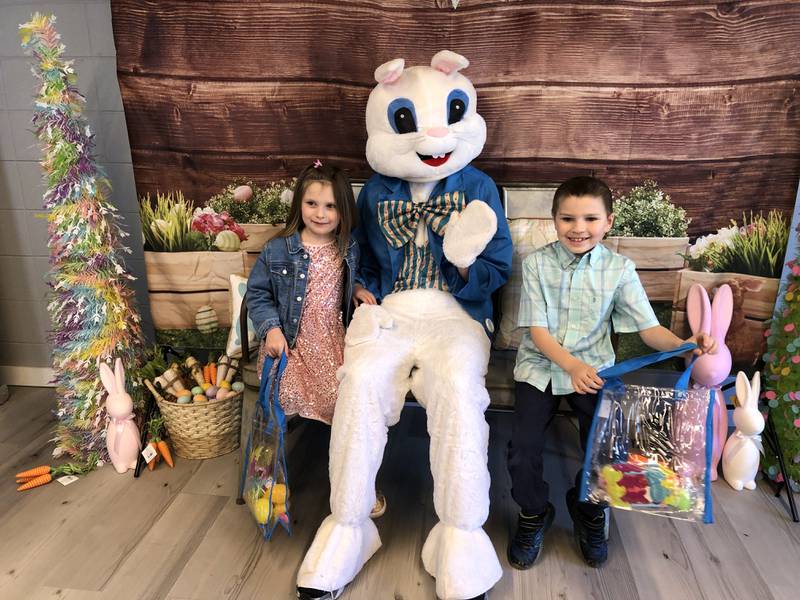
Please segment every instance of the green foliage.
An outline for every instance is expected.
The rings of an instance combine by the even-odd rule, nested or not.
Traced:
[[[669,196],[663,192],[655,181],[647,180],[643,184],[633,188],[625,195],[618,196],[614,202],[615,221],[609,235],[613,236],[636,237],[685,237],[690,220],[686,216],[685,210],[672,204]]]
[[[229,332],[229,328],[219,328],[208,333],[204,333],[196,329],[170,329],[156,330],[156,342],[160,345],[165,345],[175,348],[204,349],[225,349]]]
[[[795,491],[800,491],[800,338],[797,333],[800,328],[800,260],[796,257],[788,263],[790,270],[786,288],[779,300],[780,305],[776,317],[771,322],[767,340],[767,351],[764,356],[764,398],[767,402],[771,419],[777,433],[790,479],[790,484]],[[775,455],[768,453],[764,459],[763,467],[771,478],[780,480],[779,464]]]
[[[167,193],[163,195],[157,192],[155,204],[151,200],[150,195],[140,199],[140,212],[143,234],[145,241],[145,249],[154,251],[167,252],[210,250],[208,239],[201,232],[191,230],[193,214],[191,205],[184,197],[181,191]]]
[[[740,227],[736,221],[731,221],[730,227],[720,229],[715,233],[700,238],[690,247],[686,258],[691,269],[701,271],[738,273],[776,278],[780,277],[786,247],[788,242],[789,228],[786,218],[777,210],[772,210],[765,218],[762,212],[755,216],[751,213],[749,218],[743,214],[743,223]]]
[[[238,181],[226,187],[218,194],[210,198],[206,205],[212,208],[218,213],[226,212],[238,223],[257,223],[274,225],[285,222],[288,216],[290,202],[286,201],[284,194],[294,188],[296,178],[287,183],[283,180],[271,183],[265,187],[261,187],[251,181],[242,182]],[[239,185],[249,185],[253,191],[253,196],[248,200],[243,202],[234,199],[233,192]]]

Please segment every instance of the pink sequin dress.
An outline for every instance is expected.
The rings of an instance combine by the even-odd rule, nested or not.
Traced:
[[[338,383],[335,374],[343,362],[344,334],[341,311],[343,287],[343,264],[335,241],[324,245],[303,244],[310,257],[306,295],[295,345],[290,351],[279,392],[280,403],[287,416],[295,414],[331,424],[337,395]],[[261,373],[265,352],[265,344],[262,340],[257,372]]]

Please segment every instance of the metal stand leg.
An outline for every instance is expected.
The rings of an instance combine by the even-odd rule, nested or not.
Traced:
[[[792,518],[794,522],[800,522],[800,520],[794,498],[793,492],[788,483],[789,477],[786,468],[783,454],[777,434],[770,414],[766,421],[765,434],[765,439],[778,458],[781,473],[783,481],[773,485],[776,497],[780,497],[782,489],[786,488],[789,506]]]

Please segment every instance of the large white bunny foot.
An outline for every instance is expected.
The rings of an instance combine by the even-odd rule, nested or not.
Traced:
[[[358,525],[352,526],[337,522],[333,515],[329,515],[321,524],[298,572],[297,586],[328,591],[340,589],[352,581],[366,562],[381,546],[380,538],[376,527],[372,520],[367,518]]]
[[[749,489],[747,490],[752,490],[756,488],[756,483],[754,480],[750,480],[752,481],[749,481],[744,484],[744,488]]]
[[[479,200],[472,200],[461,213],[455,213],[451,215],[446,228],[443,241],[443,251],[447,260],[457,267],[466,268],[473,264],[478,256],[486,247],[497,231],[497,216],[488,204]]]
[[[482,528],[468,531],[438,522],[429,534],[422,550],[422,559],[425,570],[436,579],[436,595],[444,600],[456,600],[474,597],[492,588],[502,576],[502,569],[495,550],[488,536]]]

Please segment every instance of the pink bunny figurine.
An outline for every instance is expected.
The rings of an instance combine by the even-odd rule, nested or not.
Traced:
[[[739,491],[745,488],[753,490],[756,486],[755,479],[758,470],[762,448],[760,434],[763,430],[765,425],[764,417],[758,409],[758,399],[760,391],[760,373],[756,371],[750,383],[745,373],[740,371],[737,375],[736,384],[736,393],[738,404],[733,413],[733,419],[737,430],[726,442],[722,456],[723,477],[735,490]]]
[[[705,388],[714,392],[713,422],[713,444],[710,479],[714,482],[718,477],[717,468],[728,433],[728,415],[723,395],[719,386],[730,374],[732,362],[730,351],[725,342],[733,311],[733,298],[731,288],[726,284],[719,287],[711,304],[704,286],[695,283],[690,289],[687,298],[687,315],[690,328],[693,335],[704,333],[713,337],[717,343],[717,351],[713,354],[704,354],[696,359],[692,372],[692,379],[695,383],[695,389]]]
[[[130,396],[125,390],[125,377],[121,359],[117,357],[114,372],[105,363],[101,363],[99,367],[102,382],[107,392],[106,409],[109,419],[106,431],[106,444],[111,461],[118,473],[124,473],[130,469],[135,469],[139,451],[141,450],[141,442],[139,432],[134,419],[133,402]]]

